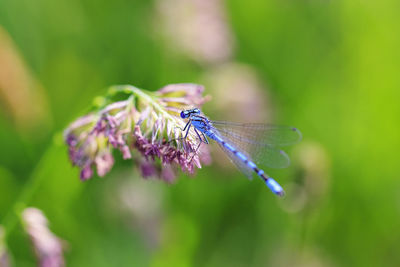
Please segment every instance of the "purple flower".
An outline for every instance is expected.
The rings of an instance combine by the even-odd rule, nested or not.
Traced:
[[[187,172],[193,174],[195,167],[201,168],[200,159],[199,155],[194,155],[190,144],[186,144],[186,150],[181,151],[166,143],[152,143],[142,136],[141,131],[139,126],[135,126],[134,135],[136,137],[136,141],[135,146],[147,160],[154,160],[159,157],[164,165],[176,163],[175,164],[180,166],[182,170]],[[161,173],[161,178],[165,177]],[[173,180],[172,179],[164,179],[167,180]],[[184,143],[186,141],[181,141]]]
[[[92,177],[93,173],[91,166],[91,164],[87,164],[87,165],[83,167],[80,173],[80,179],[83,181],[87,180]]]
[[[24,222],[25,229],[30,237],[36,254],[38,258],[39,266],[44,267],[60,267],[65,266],[63,255],[63,250],[62,241],[48,229],[48,221],[44,214],[39,209],[35,208],[28,208],[23,211],[22,217]]]
[[[112,167],[114,163],[114,159],[111,153],[105,153],[102,155],[100,155],[95,158],[95,164],[97,168],[97,172],[100,177],[102,177],[108,173]]]
[[[139,166],[143,177],[155,176],[171,183],[175,178],[174,170],[178,167],[184,171],[192,174],[196,168],[201,168],[201,161],[210,157],[206,146],[196,153],[193,148],[197,146],[198,141],[196,135],[191,131],[185,140],[181,139],[182,129],[186,123],[179,117],[180,110],[190,107],[199,106],[208,100],[202,96],[204,90],[203,86],[192,84],[176,84],[166,86],[154,93],[142,91],[132,86],[119,86],[111,88],[108,97],[109,103],[92,113],[77,119],[65,130],[65,141],[68,147],[69,157],[74,166],[78,166],[81,170],[80,176],[81,180],[86,180],[92,177],[95,169],[99,177],[105,176],[111,169],[114,164],[113,150],[120,150],[123,159],[134,159],[134,162],[140,162]],[[126,94],[126,100],[112,102],[112,97],[117,94]]]
[[[172,165],[163,165],[161,171],[161,178],[165,181],[171,183],[175,180],[176,176],[171,166]]]
[[[160,97],[160,101],[165,108],[165,109],[178,115],[182,109],[195,106],[201,106],[205,102],[209,100],[209,97],[203,97],[204,86],[195,84],[185,83],[180,84],[174,84],[168,85],[160,89],[156,94]]]
[[[140,171],[143,178],[149,178],[157,175],[157,171],[156,167],[154,163],[147,160],[144,160],[144,161],[140,163]]]
[[[124,160],[132,158],[132,157],[129,147],[127,145],[123,145],[121,148],[121,150],[123,157]]]

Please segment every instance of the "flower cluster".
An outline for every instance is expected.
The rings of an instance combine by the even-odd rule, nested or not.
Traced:
[[[114,163],[113,150],[120,150],[123,159],[135,159],[139,164],[143,177],[156,176],[171,182],[175,176],[173,169],[179,165],[183,171],[190,173],[194,172],[195,167],[200,168],[201,162],[206,163],[208,156],[207,150],[203,148],[197,154],[195,150],[199,142],[195,134],[191,132],[184,139],[182,131],[186,123],[179,116],[180,111],[194,106],[200,106],[208,99],[202,96],[204,87],[192,84],[177,84],[165,86],[156,92],[148,92],[129,85],[111,87],[108,94],[105,98],[97,99],[98,105],[93,112],[78,119],[67,128],[64,134],[65,140],[69,148],[69,157],[73,164],[81,168],[80,176],[83,181],[92,177],[95,166],[98,176],[102,177],[109,172]]]
[[[23,211],[22,216],[24,223],[25,228],[31,239],[37,256],[39,261],[39,266],[44,267],[61,267],[65,266],[63,255],[63,250],[62,241],[48,229],[48,221],[42,211],[36,208],[32,208],[27,208]]]

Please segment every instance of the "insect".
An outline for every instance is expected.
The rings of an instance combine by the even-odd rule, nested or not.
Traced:
[[[212,121],[202,115],[200,109],[195,108],[184,110],[179,114],[182,119],[189,119],[183,130],[185,132],[184,140],[187,136],[192,125],[200,141],[195,154],[202,143],[209,144],[208,138],[215,140],[236,166],[244,174],[251,180],[254,173],[262,179],[270,189],[274,193],[280,196],[284,196],[284,190],[275,180],[267,175],[257,164],[261,165],[265,165],[272,168],[284,168],[288,166],[290,162],[289,158],[285,152],[279,149],[280,146],[285,146],[294,144],[300,141],[302,137],[301,133],[297,128],[265,124],[245,123],[236,123],[220,121]]]

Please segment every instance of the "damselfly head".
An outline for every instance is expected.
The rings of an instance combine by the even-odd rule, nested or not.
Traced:
[[[180,114],[181,118],[186,119],[184,118],[188,118],[193,115],[199,115],[201,113],[200,109],[196,108],[192,109],[190,109],[182,111]]]
[[[187,118],[188,116],[187,111],[183,111],[180,113],[180,117],[183,119]]]

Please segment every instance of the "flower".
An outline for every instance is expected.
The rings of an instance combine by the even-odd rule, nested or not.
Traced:
[[[192,84],[174,84],[166,86],[155,92],[148,92],[129,85],[112,87],[106,97],[100,99],[101,104],[96,107],[94,111],[76,120],[65,130],[64,137],[69,149],[69,157],[74,166],[78,166],[81,170],[80,176],[81,180],[86,180],[92,177],[95,166],[98,176],[103,177],[110,171],[114,164],[113,150],[119,150],[124,160],[133,158],[138,163],[143,177],[157,176],[168,182],[172,182],[176,178],[171,166],[179,166],[182,170],[192,174],[196,167],[201,168],[201,161],[208,158],[208,149],[195,150],[199,143],[196,135],[190,131],[187,138],[183,138],[182,130],[186,124],[179,116],[180,111],[194,106],[200,106],[209,98],[201,96],[204,90],[203,86]]]
[[[39,264],[42,267],[60,267],[65,266],[63,255],[63,250],[62,241],[54,234],[49,230],[48,225],[48,221],[42,211],[36,208],[31,207],[25,209],[22,214],[25,229],[29,235],[31,239],[36,254],[38,258]]]

